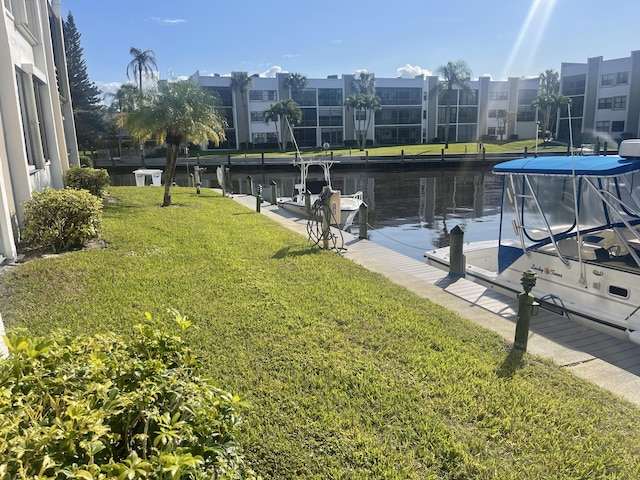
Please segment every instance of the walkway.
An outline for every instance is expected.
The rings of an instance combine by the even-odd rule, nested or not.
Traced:
[[[344,233],[346,251],[344,257],[380,274],[422,296],[451,310],[473,322],[498,333],[509,342],[514,340],[517,301],[465,279],[448,277],[445,272],[416,259],[411,258],[350,234]],[[541,309],[539,316],[532,318],[528,347],[528,353],[550,359],[582,378],[590,381],[640,406],[640,346],[610,336]],[[307,237],[306,221],[294,217],[287,211],[264,202],[261,207],[261,213],[288,228]],[[255,211],[256,203],[255,197],[244,195],[233,195],[235,201]]]

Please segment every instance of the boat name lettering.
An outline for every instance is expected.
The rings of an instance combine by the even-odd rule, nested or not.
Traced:
[[[563,277],[563,274],[547,267],[541,267],[534,264],[533,264],[530,269],[535,271],[539,273],[543,273],[547,275],[550,275],[561,278]]]

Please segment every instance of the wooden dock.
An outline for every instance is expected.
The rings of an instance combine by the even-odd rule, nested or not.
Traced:
[[[348,233],[344,233],[344,257],[380,274],[420,295],[446,307],[473,322],[498,333],[507,341],[512,342],[514,338],[517,309],[517,300],[503,295],[464,278],[450,277],[446,272],[428,265],[423,261],[414,259]],[[640,345],[615,338],[540,308],[540,315],[531,318],[528,352],[551,360],[576,374],[640,406]],[[295,218],[290,212],[264,202],[260,212],[290,229],[306,236],[306,220]],[[233,195],[234,200],[255,211],[255,197],[244,195]]]

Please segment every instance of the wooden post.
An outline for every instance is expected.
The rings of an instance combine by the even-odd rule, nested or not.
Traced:
[[[257,188],[256,203],[256,212],[260,213],[261,209],[262,197],[262,186],[260,185],[259,184]]]
[[[524,291],[518,294],[518,307],[517,320],[514,344],[515,351],[526,352],[528,340],[530,324],[530,320],[532,315],[532,308],[534,304],[534,296],[530,293],[536,282],[536,273],[532,270],[528,270],[523,272],[521,281]]]
[[[307,218],[309,218],[311,214],[311,195],[309,191],[304,191],[305,210]]]
[[[402,149],[401,152],[401,164],[404,164],[404,149]]]
[[[450,259],[449,276],[465,277],[466,261],[463,253],[464,233],[462,229],[457,225],[451,230],[450,241]]]
[[[528,147],[526,146],[524,146],[524,158],[527,158],[528,152]]]
[[[443,162],[444,164],[445,158],[445,150],[443,147],[441,150],[441,162]]]
[[[227,160],[228,166],[231,166],[231,155],[232,154],[228,153],[228,157]]]
[[[606,140],[603,144],[603,156],[607,156],[608,150],[608,143]]]
[[[368,239],[368,206],[364,202],[360,205],[358,214],[359,222],[359,239]]]
[[[261,165],[264,166],[264,152],[261,152]]]
[[[247,181],[247,194],[252,195],[253,197],[254,193],[253,184],[252,178],[249,174],[246,179]]]
[[[331,223],[331,209],[330,202],[326,201],[323,206],[322,227],[323,249],[329,249],[329,243]],[[322,197],[328,200],[330,197],[330,186],[324,186],[322,192]]]
[[[482,160],[484,163],[486,155],[486,150],[484,146],[482,148]]]
[[[277,189],[275,180],[272,180],[270,183],[271,203],[274,206],[277,202]]]

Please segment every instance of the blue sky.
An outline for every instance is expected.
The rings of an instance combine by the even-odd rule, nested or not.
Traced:
[[[561,62],[586,62],[587,58],[602,56],[605,60],[629,56],[631,51],[640,49],[638,26],[640,4],[638,0],[480,0],[437,1],[433,0],[181,0],[60,0],[63,17],[70,11],[74,16],[79,32],[90,79],[106,92],[127,80],[126,67],[130,60],[129,47],[154,50],[161,79],[185,77],[199,70],[201,75],[219,74],[226,75],[235,70],[272,77],[277,71],[299,72],[312,79],[366,70],[380,77],[412,76],[419,73],[429,73],[451,60],[464,59],[472,69],[473,79],[486,74],[497,80],[513,76],[535,76],[549,68],[559,71]]]

